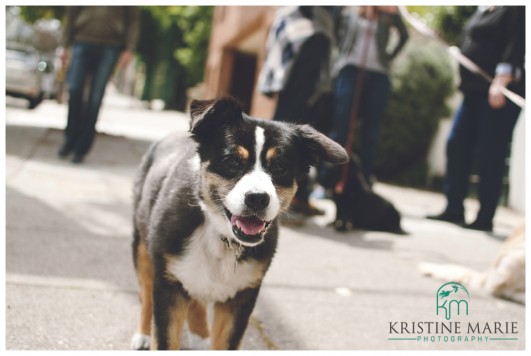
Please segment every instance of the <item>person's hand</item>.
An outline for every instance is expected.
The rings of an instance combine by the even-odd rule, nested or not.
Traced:
[[[121,69],[125,69],[125,68],[129,63],[132,59],[133,55],[133,52],[130,50],[126,50],[124,51],[123,51],[119,59],[118,63],[118,67]]]
[[[512,79],[511,75],[497,75],[494,79],[490,86],[489,91],[489,95],[488,100],[491,107],[495,109],[498,109],[502,107],[506,104],[506,99],[501,88],[505,88],[509,84]]]

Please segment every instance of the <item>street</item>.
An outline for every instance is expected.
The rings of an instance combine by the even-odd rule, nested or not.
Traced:
[[[188,119],[184,113],[146,110],[138,102],[109,89],[99,116],[95,146],[82,165],[76,165],[57,158],[66,119],[66,106],[47,100],[34,110],[27,110],[23,101],[6,98],[6,349],[11,350],[127,350],[139,317],[138,286],[133,268],[131,247],[132,237],[132,181],[141,158],[151,142],[175,130],[187,135]],[[403,228],[410,234],[401,236],[380,232],[357,231],[341,234],[326,226],[334,217],[334,204],[326,199],[314,201],[328,212],[325,216],[313,218],[300,228],[282,227],[276,256],[265,279],[241,348],[248,350],[436,350],[440,349],[477,350],[525,349],[525,306],[499,299],[471,289],[468,314],[452,320],[463,324],[461,338],[408,331],[408,335],[395,335],[391,326],[406,322],[447,321],[436,313],[434,300],[438,289],[444,282],[422,276],[418,269],[419,263],[426,262],[459,264],[485,272],[493,263],[505,238],[524,221],[524,217],[507,207],[497,210],[494,234],[466,230],[452,224],[424,219],[426,215],[441,212],[446,202],[442,194],[376,183],[375,190],[394,203],[403,216]],[[466,323],[496,323],[516,323],[518,332],[509,335],[467,334]],[[477,200],[466,200],[467,218],[472,220],[478,208]]]

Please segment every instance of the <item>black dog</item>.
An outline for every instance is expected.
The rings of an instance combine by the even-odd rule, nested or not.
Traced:
[[[338,231],[344,232],[354,228],[367,230],[391,232],[398,234],[406,234],[401,226],[401,218],[400,214],[393,204],[373,191],[362,174],[358,157],[351,153],[349,167],[348,178],[343,191],[341,194],[334,193],[333,199],[336,205],[336,218],[333,224],[334,228]],[[333,170],[338,177],[337,170]]]
[[[286,211],[297,189],[297,180],[321,159],[336,164],[347,162],[348,158],[344,148],[310,127],[255,119],[244,114],[238,103],[231,99],[225,98],[220,100],[191,102],[190,136],[185,138],[172,135],[152,145],[143,160],[134,186],[134,261],[141,288],[141,310],[139,330],[132,339],[133,349],[179,349],[181,332],[186,321],[190,331],[206,342],[212,334],[211,347],[215,349],[238,349],[252,311],[264,276],[271,262],[277,246],[278,230],[277,217],[281,211]],[[214,303],[214,316],[211,334],[207,324],[205,303]]]

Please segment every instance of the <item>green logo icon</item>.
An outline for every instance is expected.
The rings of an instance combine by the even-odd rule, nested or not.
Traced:
[[[436,296],[436,314],[439,315],[439,313],[444,311],[445,317],[446,320],[450,320],[454,314],[453,313],[457,312],[457,315],[461,315],[462,312],[466,312],[466,315],[468,315],[470,296],[466,288],[461,284],[454,282],[444,283],[437,291]]]

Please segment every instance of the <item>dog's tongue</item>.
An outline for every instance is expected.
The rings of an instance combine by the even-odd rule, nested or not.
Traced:
[[[265,222],[253,216],[245,217],[233,215],[231,218],[231,223],[239,228],[246,235],[256,235],[262,231],[265,227]]]

